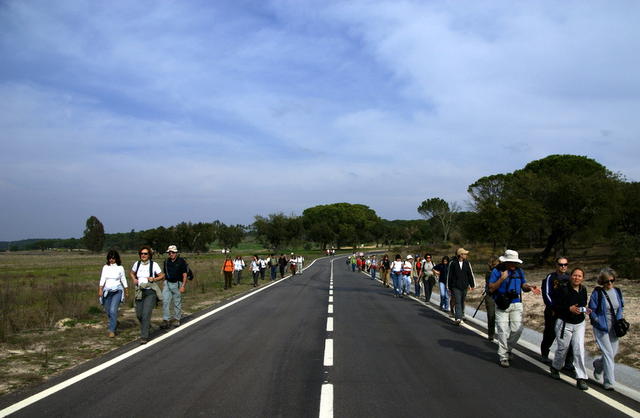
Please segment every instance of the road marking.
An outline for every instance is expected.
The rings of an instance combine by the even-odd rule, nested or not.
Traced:
[[[333,290],[330,289],[329,291],[329,295],[333,295]]]
[[[333,418],[333,384],[322,384],[320,404],[319,418]]]
[[[329,300],[328,301],[329,303],[333,303],[333,296],[329,296]]]
[[[108,361],[49,388],[33,395],[4,409],[0,410],[0,417],[4,417],[20,410],[51,395],[104,370],[164,340],[169,338],[178,333],[215,314],[236,304],[292,277],[289,275],[284,278],[254,290],[245,295],[196,318],[158,337],[153,339],[146,344],[135,348]],[[319,258],[312,261],[305,269],[311,267]]]
[[[325,342],[324,362],[323,365],[327,367],[329,367],[333,366],[333,339],[326,339]]]
[[[332,317],[328,317],[327,319],[327,323],[326,330],[328,332],[332,332],[334,331],[333,324],[333,319]]]
[[[329,304],[331,305],[328,305],[328,314],[333,314],[333,305]]]

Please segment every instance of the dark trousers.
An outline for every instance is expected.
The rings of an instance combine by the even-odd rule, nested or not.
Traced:
[[[232,287],[233,273],[232,271],[223,271],[224,279],[224,289],[228,289]]]
[[[273,265],[275,266],[271,266],[270,271],[270,280],[275,280],[277,275],[277,266]]]
[[[423,279],[423,283],[425,291],[425,301],[428,302],[430,301],[435,283],[435,277],[431,276],[428,278]]]
[[[281,265],[280,264],[279,269],[281,278],[284,278],[286,267],[287,266]]]
[[[260,276],[261,280],[265,280],[266,268],[261,268],[260,271]]]
[[[493,298],[490,294],[486,294],[484,298],[486,308],[487,320],[487,333],[489,338],[492,339],[495,335],[495,317],[496,309],[495,302]]]
[[[142,289],[142,299],[135,302],[135,309],[137,318],[140,322],[141,326],[141,338],[148,339],[149,337],[150,324],[152,312],[157,303],[157,296],[154,290],[148,289]]]
[[[252,274],[253,282],[253,286],[256,287],[258,283],[259,273],[260,275],[259,271],[253,271]]]
[[[465,315],[465,302],[467,291],[467,289],[462,289],[452,288],[452,292],[455,296],[455,319],[460,320],[464,319]]]
[[[236,279],[236,285],[239,285],[241,280],[243,270],[235,270],[234,272]]]
[[[555,330],[555,326],[557,318],[554,314],[552,309],[548,306],[545,306],[544,315],[544,324],[543,337],[540,350],[543,357],[548,357],[551,345],[552,345],[556,337]],[[573,350],[570,344],[565,361],[565,366],[573,364]]]

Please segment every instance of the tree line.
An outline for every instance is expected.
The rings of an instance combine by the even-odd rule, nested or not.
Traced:
[[[614,173],[593,159],[574,155],[551,155],[510,173],[498,173],[483,177],[468,186],[468,210],[463,211],[457,202],[448,202],[437,196],[429,196],[415,208],[422,219],[408,220],[386,220],[379,217],[373,209],[361,204],[339,203],[320,205],[305,209],[300,216],[277,213],[256,216],[251,225],[226,225],[218,220],[208,223],[183,222],[174,226],[125,233],[105,234],[101,222],[93,216],[87,220],[83,239],[32,241],[31,248],[78,248],[83,246],[93,252],[107,248],[134,250],[145,244],[159,249],[175,243],[182,251],[207,252],[215,242],[219,247],[231,249],[247,238],[254,239],[267,249],[276,251],[296,245],[314,245],[319,248],[353,248],[365,242],[383,246],[404,245],[429,245],[443,243],[490,243],[495,249],[531,247],[542,248],[537,260],[542,263],[559,254],[567,254],[570,245],[603,242],[609,244],[614,250],[609,261],[624,275],[637,276],[640,272],[638,256],[640,252],[640,183],[627,181],[621,174]]]

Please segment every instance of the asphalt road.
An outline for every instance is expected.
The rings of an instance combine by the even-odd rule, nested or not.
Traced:
[[[331,403],[335,417],[419,417],[423,416],[480,417],[519,417],[557,416],[606,417],[625,416],[619,411],[563,382],[553,381],[546,372],[519,358],[514,359],[509,370],[498,367],[495,346],[467,329],[455,326],[448,318],[409,299],[395,299],[389,290],[357,273],[348,270],[343,259],[337,259],[333,272],[333,313],[328,315],[330,276],[330,261],[322,258],[301,275],[285,280],[189,326],[104,370],[19,410],[14,416],[99,417],[127,416],[318,417],[322,383],[332,383],[334,396]],[[333,338],[333,366],[323,366],[326,338]],[[333,318],[334,331],[327,331],[327,315]],[[636,411],[639,406],[627,401]]]

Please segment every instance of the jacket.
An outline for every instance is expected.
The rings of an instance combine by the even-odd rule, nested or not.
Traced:
[[[609,306],[602,287],[596,287],[592,293],[589,302],[589,306],[592,310],[590,317],[591,323],[593,327],[601,331],[608,332],[610,328],[610,326],[607,321],[607,314],[610,310]],[[622,294],[619,288],[615,288],[618,296],[619,306],[616,312],[616,319],[623,319],[623,308],[624,304]]]
[[[475,288],[475,280],[471,266],[469,262],[465,260],[461,269],[457,258],[448,263],[448,269],[447,278],[448,282],[447,287],[450,289],[457,289],[466,290],[468,287]]]

